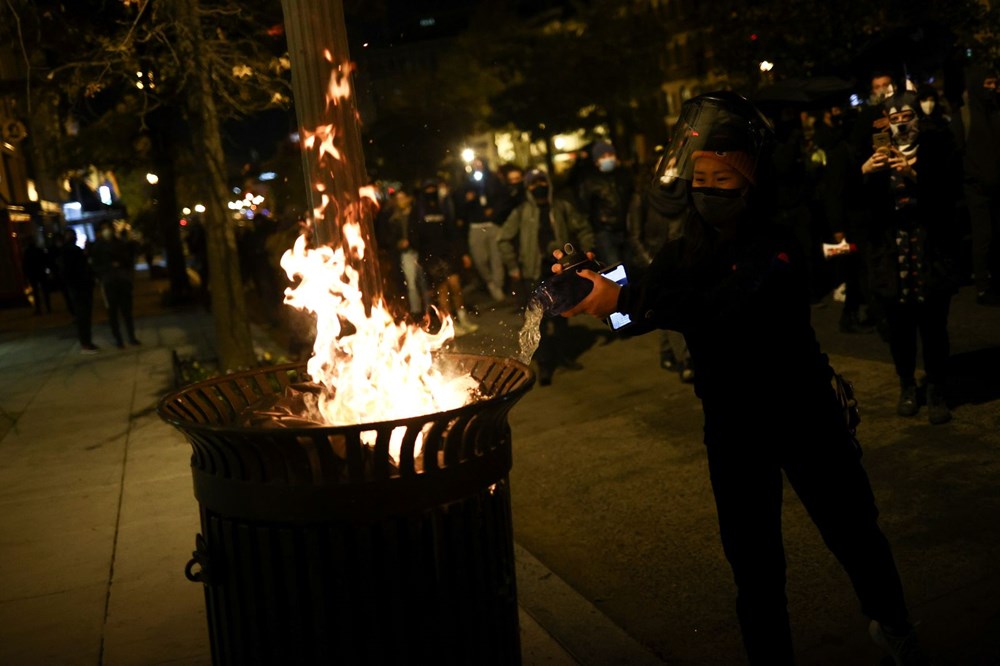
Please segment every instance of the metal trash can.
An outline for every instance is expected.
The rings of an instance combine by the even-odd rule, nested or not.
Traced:
[[[191,464],[202,529],[185,575],[204,585],[213,664],[517,664],[521,662],[508,476],[512,461],[508,412],[535,381],[528,366],[510,359],[449,353],[441,360],[478,380],[483,398],[461,408],[414,418],[368,424],[278,428],[238,427],[236,418],[252,406],[307,378],[304,365],[275,366],[221,377],[186,387],[161,399],[159,416],[182,431],[194,449]],[[389,438],[396,428],[405,428],[398,465],[389,456]],[[422,433],[423,451],[414,456],[417,435]]]

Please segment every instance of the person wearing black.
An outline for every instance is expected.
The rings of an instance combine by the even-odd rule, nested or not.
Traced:
[[[621,286],[589,270],[577,273],[595,284],[589,295],[564,315],[590,314],[602,318],[618,310],[632,317],[634,334],[667,327],[683,332],[696,363],[695,390],[703,405],[705,442],[724,552],[732,567],[737,588],[737,612],[750,664],[790,665],[794,660],[785,589],[785,559],[781,529],[782,471],[799,496],[824,539],[851,578],[874,640],[901,664],[924,663],[908,613],[892,551],[877,522],[878,512],[849,416],[838,396],[834,373],[812,330],[803,254],[789,230],[768,220],[770,148],[773,136],[769,123],[746,98],[721,90],[685,101],[675,134],[658,171],[657,186],[681,177],[688,182],[691,208],[681,237],[664,245],[641,282]]]
[[[99,348],[92,343],[92,315],[95,278],[85,251],[77,245],[76,231],[68,228],[63,231],[63,243],[58,260],[60,274],[64,283],[76,324],[79,343],[83,354],[96,354]]]
[[[992,306],[1000,305],[1000,97],[997,86],[998,78],[996,69],[976,64],[966,73],[967,105],[953,119],[956,139],[963,156],[964,195],[972,233],[972,263],[978,304]]]
[[[426,179],[421,186],[421,191],[414,205],[412,231],[420,265],[424,271],[429,292],[426,303],[436,305],[442,315],[453,317],[456,336],[475,332],[479,327],[470,318],[465,308],[460,276],[463,260],[468,258],[467,238],[460,231],[455,220],[452,207],[446,205],[439,195],[437,179]]]
[[[892,146],[874,149],[862,166],[865,198],[871,208],[870,284],[874,294],[880,299],[888,327],[888,342],[901,387],[897,411],[900,416],[915,416],[918,411],[917,385],[915,377],[918,335],[921,341],[927,384],[926,398],[930,423],[943,424],[951,419],[944,392],[949,358],[948,317],[951,298],[958,291],[953,210],[957,186],[952,177],[955,172],[953,136],[947,127],[923,116],[916,93],[907,91],[890,97],[884,104],[890,123]]]
[[[594,236],[589,226],[573,205],[566,200],[553,198],[550,180],[544,171],[533,169],[526,176],[527,195],[524,201],[511,212],[500,231],[498,242],[506,269],[513,283],[525,283],[522,293],[531,293],[542,279],[551,274],[552,251],[570,243],[584,251],[593,247]],[[539,383],[544,386],[551,384],[553,373],[560,363],[568,368],[577,369],[581,367],[577,362],[561,357],[559,340],[568,330],[568,320],[557,317],[544,319],[541,323],[541,337],[534,358],[539,368]]]
[[[129,240],[116,236],[112,225],[106,222],[101,225],[98,238],[89,248],[90,260],[101,284],[108,307],[108,319],[116,347],[124,349],[124,342],[120,328],[119,315],[124,322],[128,341],[131,345],[140,345],[140,341],[136,338],[132,313],[133,301],[133,288],[135,257],[135,248]]]
[[[605,141],[594,144],[591,155],[596,168],[583,179],[578,196],[582,211],[587,218],[594,233],[597,251],[603,262],[610,265],[627,260],[627,215],[634,187],[630,173],[620,165],[614,147]]]
[[[49,314],[52,312],[50,294],[51,287],[50,278],[50,266],[49,257],[46,249],[33,238],[29,238],[27,246],[24,251],[23,266],[23,273],[31,288],[34,305],[35,315],[41,315],[44,302],[45,312]]]

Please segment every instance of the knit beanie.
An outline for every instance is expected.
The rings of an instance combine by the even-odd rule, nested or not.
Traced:
[[[728,166],[742,175],[752,184],[755,184],[755,160],[750,154],[744,151],[735,150],[727,151],[710,151],[702,150],[692,152],[692,163],[700,158],[709,158],[724,164]]]

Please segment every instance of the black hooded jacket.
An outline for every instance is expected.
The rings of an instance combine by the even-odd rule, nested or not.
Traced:
[[[706,421],[706,442],[716,435],[734,434],[733,428],[773,427],[775,414],[806,411],[829,402],[816,396],[829,396],[832,373],[826,355],[821,352],[812,327],[804,257],[794,237],[786,229],[761,220],[745,220],[741,235],[724,242],[693,212],[687,228],[700,225],[699,234],[688,233],[662,247],[642,282],[622,287],[617,308],[633,318],[632,333],[641,333],[659,327],[683,332],[696,367],[695,392],[702,399]]]
[[[973,181],[989,191],[996,191],[1000,186],[1000,105],[997,92],[986,89],[982,84],[987,77],[996,73],[988,67],[975,66],[968,71],[967,78],[968,100],[967,127],[960,114],[956,114],[956,138],[959,146],[964,152],[963,166],[965,179]]]

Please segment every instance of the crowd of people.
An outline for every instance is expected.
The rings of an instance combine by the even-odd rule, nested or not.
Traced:
[[[76,230],[68,227],[53,235],[49,244],[32,237],[26,242],[22,264],[23,271],[30,285],[36,315],[51,314],[51,293],[61,291],[67,311],[74,317],[81,354],[96,354],[99,350],[93,339],[92,325],[95,287],[99,287],[99,293],[107,310],[109,329],[114,346],[121,349],[127,344],[136,346],[142,344],[136,336],[132,309],[136,261],[140,245],[130,234],[126,224],[117,230],[113,222],[106,221],[98,225],[96,238],[79,245]]]
[[[886,342],[900,381],[899,415],[913,416],[926,401],[930,422],[940,424],[950,420],[944,392],[948,351],[947,321],[950,300],[960,285],[974,283],[977,303],[987,307],[1000,304],[1000,255],[996,245],[1000,177],[1000,115],[994,70],[970,66],[962,101],[947,101],[932,82],[913,82],[886,71],[872,71],[867,99],[853,106],[845,99],[807,108],[772,103],[761,107],[774,130],[775,144],[769,158],[778,178],[767,212],[778,225],[790,229],[805,253],[805,277],[812,305],[823,307],[833,299],[843,302],[839,329],[846,334],[879,334]],[[598,140],[581,150],[568,174],[548,174],[529,165],[504,164],[495,170],[477,157],[463,183],[437,177],[399,188],[377,219],[377,234],[390,277],[387,289],[417,319],[432,305],[456,318],[458,336],[476,329],[460,294],[476,289],[497,304],[509,299],[518,305],[550,271],[552,251],[567,243],[592,252],[605,266],[624,262],[633,279],[642,275],[664,243],[679,236],[691,203],[682,182],[653,182],[653,164],[625,163],[608,140]],[[661,333],[660,365],[694,383],[697,370],[683,336],[669,329]],[[535,359],[542,385],[550,383],[554,369],[576,363],[546,351],[564,328],[561,322],[544,322],[542,352]],[[925,383],[917,385],[917,349],[922,349]]]

